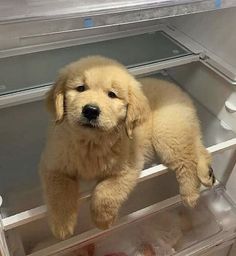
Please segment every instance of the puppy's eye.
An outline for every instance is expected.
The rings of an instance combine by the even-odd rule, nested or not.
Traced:
[[[110,98],[117,98],[117,96],[114,92],[110,91],[109,90],[108,95]]]
[[[85,91],[85,85],[81,85],[77,87],[76,86],[76,90],[79,92],[81,92]]]

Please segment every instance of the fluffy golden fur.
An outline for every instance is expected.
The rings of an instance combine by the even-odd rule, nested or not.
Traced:
[[[97,56],[82,59],[67,66],[61,71],[57,80],[47,97],[47,104],[49,109],[53,114],[55,122],[50,128],[46,147],[42,155],[40,169],[45,196],[49,214],[50,226],[55,236],[62,239],[72,234],[77,220],[79,189],[79,179],[96,179],[98,182],[92,194],[91,203],[91,217],[98,228],[109,228],[116,219],[119,209],[137,183],[139,174],[145,163],[154,158],[157,154],[168,167],[176,172],[182,198],[187,205],[194,206],[199,196],[200,183],[211,187],[213,180],[213,175],[209,168],[211,160],[208,153],[202,144],[198,118],[195,110],[189,97],[175,85],[168,82],[150,78],[141,79],[137,81],[122,65],[113,60]],[[83,115],[83,107],[88,104],[99,106],[100,114],[96,120],[88,121]],[[78,87],[84,86],[84,92]]]

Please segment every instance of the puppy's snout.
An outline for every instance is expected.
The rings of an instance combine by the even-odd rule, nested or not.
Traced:
[[[100,110],[98,106],[88,104],[84,106],[82,110],[82,112],[84,116],[85,117],[90,121],[97,118],[99,116],[100,112]]]

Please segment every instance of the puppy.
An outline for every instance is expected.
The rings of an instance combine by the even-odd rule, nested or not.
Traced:
[[[47,143],[41,159],[40,170],[45,197],[49,215],[49,221],[52,231],[57,238],[64,239],[73,233],[77,219],[80,179],[90,180],[95,178],[98,182],[92,194],[91,203],[91,216],[97,227],[104,229],[109,228],[116,219],[119,209],[137,183],[138,178],[144,164],[158,155],[166,166],[175,171],[180,187],[180,194],[185,204],[194,207],[199,196],[200,183],[210,187],[213,183],[213,174],[209,169],[211,160],[208,153],[202,144],[198,118],[192,103],[188,96],[177,87],[169,82],[148,78],[138,81],[120,64],[113,60],[98,56],[84,58],[71,64],[62,69],[55,84],[47,96],[47,104],[55,122],[50,126]]]

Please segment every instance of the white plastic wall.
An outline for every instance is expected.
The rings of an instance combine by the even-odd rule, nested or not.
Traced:
[[[227,9],[211,12],[197,14],[184,16],[171,19],[170,23],[179,30],[186,34],[192,39],[219,57],[225,62],[233,66],[236,72],[236,35],[235,31],[236,19],[236,8]]]

